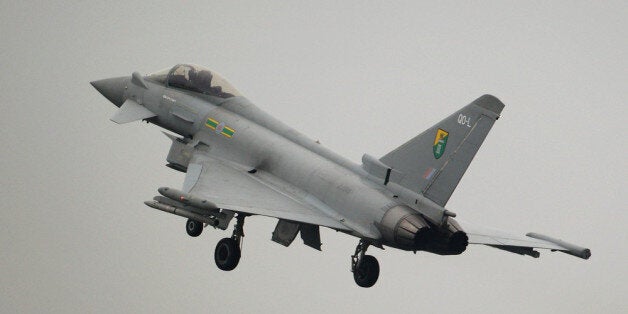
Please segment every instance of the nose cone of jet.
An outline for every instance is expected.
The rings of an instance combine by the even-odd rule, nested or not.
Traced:
[[[123,104],[125,100],[124,95],[126,87],[128,81],[128,77],[117,77],[115,78],[111,78],[94,81],[90,83],[94,88],[98,90],[101,94],[118,107],[119,107]]]

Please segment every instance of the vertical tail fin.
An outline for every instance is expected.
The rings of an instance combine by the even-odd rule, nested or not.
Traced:
[[[390,180],[421,194],[442,206],[446,204],[485,138],[504,107],[503,103],[493,96],[489,95],[484,95],[474,101],[391,152],[382,157],[380,161],[394,170]]]

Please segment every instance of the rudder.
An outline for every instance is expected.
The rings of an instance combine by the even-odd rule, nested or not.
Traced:
[[[494,96],[484,95],[474,101],[391,152],[380,158],[381,162],[394,170],[390,180],[411,190],[422,194],[436,203],[442,206],[446,204],[490,130],[504,108],[504,104]]]

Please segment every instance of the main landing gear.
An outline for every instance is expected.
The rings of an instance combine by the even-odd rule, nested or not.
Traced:
[[[239,262],[241,255],[241,246],[242,238],[244,235],[243,228],[245,215],[238,214],[232,237],[230,238],[224,238],[217,243],[215,250],[214,259],[218,268],[224,271],[230,271],[236,268]]]
[[[376,258],[370,255],[365,255],[367,249],[369,245],[369,243],[361,239],[356,248],[355,254],[351,256],[351,271],[353,272],[354,280],[358,286],[366,288],[373,286],[377,281],[379,274],[379,264]]]

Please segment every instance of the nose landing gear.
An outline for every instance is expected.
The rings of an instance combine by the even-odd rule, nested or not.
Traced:
[[[377,281],[379,274],[379,264],[376,258],[370,255],[365,255],[367,249],[369,245],[369,243],[361,239],[356,248],[355,254],[351,256],[351,271],[353,272],[354,280],[358,286],[366,288],[373,286]]]
[[[197,237],[202,233],[203,229],[203,223],[196,220],[190,219],[188,219],[186,223],[186,230],[189,236],[193,237]]]

